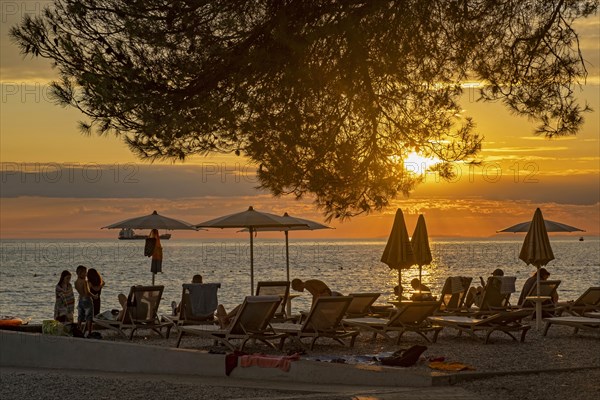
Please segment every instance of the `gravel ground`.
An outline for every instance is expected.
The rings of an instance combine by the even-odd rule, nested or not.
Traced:
[[[465,392],[469,399],[517,400],[522,399],[600,399],[600,339],[597,334],[585,333],[574,335],[569,327],[553,326],[546,338],[533,329],[528,334],[525,343],[517,343],[501,333],[492,334],[492,343],[486,345],[466,335],[457,336],[455,331],[446,329],[440,335],[436,344],[427,344],[428,349],[417,364],[410,368],[415,371],[431,372],[427,362],[431,358],[444,357],[446,361],[454,361],[469,364],[475,371],[462,373],[498,373],[510,371],[521,373],[462,382],[453,387],[428,389],[419,395],[404,393],[361,396],[344,393],[308,392],[281,388],[236,387],[231,384],[191,381],[187,377],[164,380],[139,376],[91,373],[82,380],[82,373],[29,370],[0,370],[0,388],[3,399],[49,398],[128,399],[166,398],[223,399],[410,399],[432,398],[441,399],[465,398]],[[347,348],[327,339],[317,343],[314,349],[301,357],[325,362],[334,359],[344,359],[347,363],[368,362],[370,357],[425,343],[417,336],[409,333],[404,336],[400,345],[379,338],[372,344],[368,333],[360,335],[354,348]],[[135,343],[174,347],[177,334],[166,340],[150,332],[140,331],[134,339]],[[182,342],[182,348],[224,352],[225,347],[213,346],[211,341],[187,335]],[[282,354],[257,343],[245,349],[249,354],[254,352]],[[103,340],[126,340],[108,331],[102,331]],[[577,371],[547,372],[532,374],[525,371],[568,369],[585,368]],[[290,353],[297,349],[292,342],[287,342],[284,351]]]

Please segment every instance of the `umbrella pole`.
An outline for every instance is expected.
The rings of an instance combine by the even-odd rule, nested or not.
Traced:
[[[284,231],[285,235],[286,257],[286,271],[287,281],[289,285],[290,279],[289,257],[289,243],[288,230]],[[291,316],[291,300],[288,298],[286,306],[286,310],[287,316]]]
[[[542,321],[542,304],[539,298],[540,296],[540,266],[536,266],[537,270],[536,275],[536,288],[538,300],[535,302],[536,308],[536,328],[538,331],[541,329]]]
[[[155,284],[155,275],[156,275],[153,271],[152,274],[152,286],[156,285]]]
[[[286,273],[287,281],[290,282],[290,278],[289,259],[289,248],[288,235],[288,231],[285,231],[285,236],[286,256]]]
[[[401,275],[401,269],[398,269],[398,282],[399,288],[402,288]]]
[[[253,258],[253,234],[254,230],[251,226],[249,229],[250,237],[250,251],[251,271],[251,291],[250,293],[251,297],[254,293],[254,289],[253,291],[254,285],[254,278],[253,273],[254,275]]]
[[[419,265],[419,283],[422,284],[422,267],[423,266]]]

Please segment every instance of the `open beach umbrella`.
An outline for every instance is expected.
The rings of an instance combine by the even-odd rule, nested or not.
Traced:
[[[537,288],[537,296],[540,297],[540,278],[539,269],[555,258],[552,250],[541,210],[537,207],[518,258],[522,259],[527,265],[532,264],[538,269],[536,284]],[[541,302],[536,300],[536,324],[538,331],[541,326]]]
[[[406,269],[415,264],[415,259],[412,247],[408,237],[408,233],[402,211],[399,208],[396,213],[392,229],[382,256],[380,261],[386,264],[392,269],[398,270],[398,283],[401,287],[401,269]]]
[[[547,232],[573,232],[578,231],[585,232],[585,230],[568,225],[548,220],[544,220],[544,225]],[[498,231],[498,233],[505,232],[519,233],[520,232],[528,232],[530,227],[531,221],[523,222]]]
[[[302,225],[290,226],[270,227],[256,228],[255,231],[283,231],[285,235],[286,264],[286,271],[287,281],[290,281],[289,254],[289,236],[288,234],[290,230],[310,230],[329,229],[333,229],[333,228],[311,220],[300,218],[290,216],[286,211],[281,219],[287,223],[304,224]]]
[[[265,228],[306,226],[306,224],[295,221],[285,220],[281,217],[274,214],[256,211],[251,205],[246,211],[228,215],[200,223],[194,226],[198,228],[245,228],[249,231],[250,241],[251,285],[250,295],[254,293],[253,240],[254,234],[258,228]]]
[[[153,211],[151,214],[139,217],[136,217],[125,220],[103,227],[101,229],[141,229],[186,230],[197,230],[193,225],[184,221],[164,216],[157,213],[157,211]],[[155,280],[155,272],[152,272],[152,283],[154,286]]]
[[[424,216],[420,214],[413,234],[411,238],[411,244],[416,264],[419,266],[419,281],[421,284],[422,272],[422,266],[430,264],[432,260],[428,237],[427,228],[425,223]]]
[[[196,230],[196,228],[191,224],[181,220],[171,218],[158,214],[157,211],[153,211],[153,213],[148,215],[132,218],[109,225],[101,228],[104,229],[147,229],[180,230]]]

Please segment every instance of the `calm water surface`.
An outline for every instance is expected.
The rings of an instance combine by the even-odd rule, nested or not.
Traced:
[[[63,269],[69,269],[74,276],[78,264],[96,268],[105,279],[106,285],[102,293],[102,309],[119,308],[117,294],[128,292],[131,285],[151,283],[150,260],[143,256],[143,241],[93,240],[1,240],[0,245],[0,315],[16,315],[36,322],[53,317],[54,288]],[[326,282],[332,289],[345,293],[365,291],[377,291],[382,293],[380,303],[392,298],[392,287],[397,283],[397,273],[379,261],[385,245],[385,240],[312,240],[290,239],[290,278],[317,278]],[[181,299],[181,284],[190,281],[193,274],[202,273],[205,282],[222,282],[218,300],[228,308],[240,303],[250,292],[249,243],[243,239],[227,240],[182,240],[175,237],[169,241],[163,241],[164,251],[163,273],[156,276],[156,284],[165,285],[161,312],[169,312],[169,302]],[[423,269],[423,282],[438,294],[447,276],[462,275],[474,277],[487,276],[496,268],[503,268],[506,275],[517,276],[517,291],[534,271],[534,267],[525,265],[518,257],[524,236],[519,236],[514,239],[496,240],[431,240],[433,263]],[[552,237],[551,242],[556,259],[547,266],[552,279],[561,279],[559,293],[562,299],[574,299],[589,286],[600,286],[600,239],[588,238],[581,243],[577,237]],[[286,280],[284,241],[259,238],[255,239],[255,283],[261,280]],[[418,275],[418,267],[402,271],[403,285],[407,288],[410,280]],[[305,309],[309,307],[310,297],[303,295],[293,301],[294,309]]]

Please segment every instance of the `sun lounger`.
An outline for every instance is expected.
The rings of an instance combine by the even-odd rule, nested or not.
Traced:
[[[549,329],[553,325],[563,325],[575,328],[573,334],[577,334],[580,329],[585,330],[589,330],[600,334],[600,318],[593,318],[577,316],[563,316],[557,317],[545,318],[544,321],[546,323],[543,333],[545,337]]]
[[[277,348],[269,341],[280,339],[279,349],[281,348],[286,334],[276,333],[271,327],[269,322],[278,308],[281,300],[279,296],[249,296],[246,297],[234,319],[227,328],[221,328],[216,325],[201,325],[185,326],[179,327],[179,333],[176,347],[179,347],[183,336],[190,334],[199,336],[217,341],[223,344],[233,351],[238,349],[243,350],[248,340],[253,339],[258,340],[268,345],[273,348]],[[232,340],[242,340],[242,343],[237,348],[232,342]]]
[[[521,332],[521,342],[524,342],[526,334],[531,327],[521,323],[522,319],[530,315],[530,310],[517,310],[513,311],[503,311],[481,318],[476,318],[465,316],[436,316],[428,317],[429,321],[439,326],[457,329],[460,333],[465,332],[477,339],[476,331],[486,331],[485,342],[487,344],[492,333],[496,331],[502,332],[506,334],[516,341],[517,339],[513,336],[511,332]]]
[[[93,322],[100,326],[117,331],[127,338],[125,331],[130,329],[129,339],[131,340],[136,330],[141,329],[150,329],[162,336],[161,332],[162,328],[167,328],[167,337],[173,324],[169,321],[165,322],[160,321],[157,313],[164,288],[164,286],[131,286],[125,308],[122,314],[122,320],[105,320],[97,319]]]
[[[489,313],[494,313],[498,311],[506,310],[510,305],[510,297],[513,292],[515,292],[515,285],[516,277],[503,277],[493,276],[488,278],[488,280],[484,289],[483,299],[479,308],[476,312],[476,314]]]
[[[163,315],[162,318],[173,323],[176,330],[180,326],[187,325],[210,324],[214,323],[214,314],[218,305],[218,298],[217,293],[222,284],[218,283],[187,283],[182,285],[182,296],[179,305],[179,311],[176,316]]]
[[[542,316],[554,316],[562,310],[550,299],[555,298],[557,289],[561,282],[560,280],[542,280],[540,283],[540,296],[548,297],[551,298],[542,303]],[[535,303],[526,299],[519,308],[533,310],[533,315],[535,315]],[[537,296],[537,284],[534,284],[527,295],[527,297],[532,296]]]
[[[330,296],[325,297],[319,297],[312,307],[304,322],[300,324],[288,323],[275,323],[271,325],[276,332],[285,333],[301,346],[305,347],[301,340],[307,337],[312,339],[309,349],[313,349],[314,345],[318,339],[323,337],[330,338],[344,345],[343,338],[350,338],[349,346],[353,348],[358,331],[347,330],[341,325],[341,321],[352,299],[350,296]]]
[[[286,308],[288,302],[290,290],[290,281],[261,281],[257,283],[256,292],[256,296],[276,295],[280,297],[281,303],[274,315],[274,320],[278,320],[285,321],[288,317],[287,313]]]
[[[432,341],[436,342],[439,331],[443,328],[431,324],[426,318],[430,316],[439,308],[441,302],[427,301],[420,301],[411,303],[403,303],[398,310],[395,311],[389,319],[383,318],[366,317],[362,318],[351,318],[343,319],[342,323],[346,326],[367,330],[373,333],[372,339],[374,342],[378,334],[390,340],[389,332],[398,332],[397,341],[398,345],[402,336],[405,332],[414,332],[426,339],[424,340],[430,341],[426,334],[430,332],[434,333]]]
[[[346,317],[350,318],[366,316],[366,315],[370,314],[372,305],[379,297],[381,293],[352,293],[348,295],[352,298],[350,303],[346,312]]]
[[[563,303],[559,303],[558,306],[560,306],[560,312],[566,312],[569,314],[576,316],[586,316],[586,314],[591,312],[600,311],[600,287],[589,287],[579,298],[572,302]]]
[[[450,312],[459,311],[463,306],[466,296],[473,278],[457,276],[455,277],[448,277],[445,282],[440,297],[441,302],[440,311]]]

